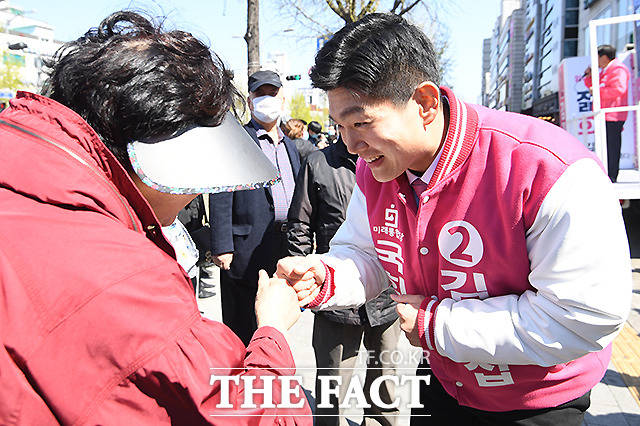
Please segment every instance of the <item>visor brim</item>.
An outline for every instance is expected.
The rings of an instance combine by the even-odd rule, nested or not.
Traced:
[[[176,194],[216,193],[259,188],[272,185],[280,179],[278,172],[254,141],[231,113],[227,113],[222,123],[215,127],[195,127],[171,138],[151,143],[135,142],[129,143],[127,147],[129,156],[133,169],[144,183],[157,191]]]

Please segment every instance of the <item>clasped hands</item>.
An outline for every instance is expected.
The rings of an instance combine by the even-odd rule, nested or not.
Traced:
[[[326,279],[326,271],[325,266],[319,258],[314,256],[298,257],[288,257],[281,259],[278,263],[274,279],[284,279],[295,290],[299,307],[305,307],[317,297]],[[419,308],[426,296],[420,295],[392,294],[391,298],[398,303],[396,309],[398,313],[401,327],[410,343],[414,346],[421,347],[417,324],[417,320]]]

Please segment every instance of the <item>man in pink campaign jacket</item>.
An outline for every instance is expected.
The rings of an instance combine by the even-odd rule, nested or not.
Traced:
[[[601,103],[601,108],[628,106],[628,85],[630,77],[629,70],[620,60],[616,59],[616,51],[614,46],[601,44],[598,48],[598,62],[600,70],[599,80]],[[621,134],[628,114],[625,110],[620,112],[610,112],[605,114],[607,145],[607,156],[608,174],[612,182],[617,182],[621,150]],[[585,71],[585,85],[593,92],[592,85],[591,69],[589,66]]]
[[[255,306],[259,327],[247,347],[227,326],[201,317],[189,278],[176,260],[175,251],[161,232],[198,193],[260,187],[275,181],[275,170],[229,111],[238,95],[231,74],[209,48],[186,31],[166,31],[139,14],[125,11],[114,13],[78,40],[67,43],[54,56],[44,91],[48,97],[20,91],[0,117],[0,425],[312,425],[311,413],[301,387],[292,377],[296,366],[283,332],[299,318],[296,292],[282,279],[269,279],[262,270]]]
[[[344,223],[332,241],[327,255],[282,258],[277,272],[296,288],[301,305],[321,310],[362,304],[390,286],[396,289],[401,325],[411,343],[426,352],[417,374],[428,374],[426,367],[432,368],[431,385],[421,384],[422,409],[413,409],[412,424],[478,424],[579,425],[590,402],[590,389],[599,382],[607,368],[612,343],[629,312],[631,288],[630,258],[619,203],[599,161],[567,132],[541,120],[464,103],[447,88],[439,86],[438,58],[428,38],[417,28],[396,15],[372,14],[340,30],[318,53],[311,77],[314,85],[327,91],[330,111],[350,152],[358,154],[357,180]]]

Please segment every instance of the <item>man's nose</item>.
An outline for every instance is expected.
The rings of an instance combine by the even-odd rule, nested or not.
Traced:
[[[349,153],[358,155],[366,146],[366,142],[356,134],[352,132],[341,130],[340,135]]]

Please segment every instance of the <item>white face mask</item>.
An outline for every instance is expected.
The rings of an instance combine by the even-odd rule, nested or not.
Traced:
[[[303,133],[302,139],[309,139],[309,133],[305,130]]]
[[[256,119],[264,123],[271,123],[277,120],[281,116],[282,110],[282,101],[276,97],[270,96],[260,96],[262,97],[257,97],[252,100],[253,106],[253,114]]]

